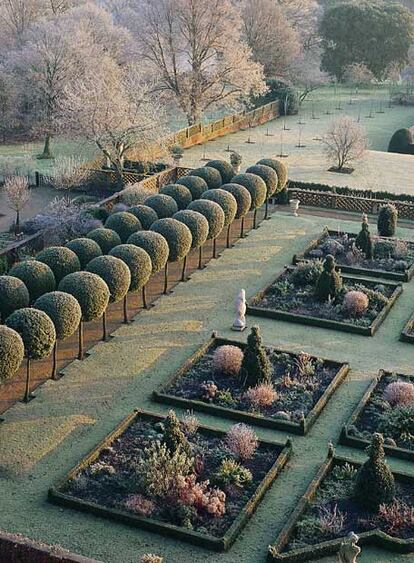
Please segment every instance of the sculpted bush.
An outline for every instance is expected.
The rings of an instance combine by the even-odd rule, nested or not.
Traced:
[[[192,196],[192,201],[200,198],[203,192],[209,189],[209,187],[204,179],[198,176],[188,175],[182,177],[176,181],[177,184],[182,185],[188,188]]]
[[[54,275],[50,267],[45,263],[35,260],[25,260],[14,265],[9,272],[10,276],[20,279],[26,286],[29,293],[30,302],[34,301],[40,296],[55,289],[56,284]]]
[[[215,168],[219,172],[223,183],[229,183],[234,175],[234,170],[232,165],[228,162],[224,160],[212,160],[208,162],[204,165],[208,167]]]
[[[111,229],[101,227],[103,228],[98,228],[91,231],[87,234],[87,238],[94,240],[99,246],[103,254],[107,254],[112,248],[122,243],[119,235],[115,231]]]
[[[160,189],[160,194],[164,194],[169,196],[173,198],[177,204],[178,210],[186,209],[192,200],[192,195],[189,189],[183,185],[179,184],[168,184]]]
[[[136,232],[128,239],[127,243],[137,246],[145,250],[150,257],[152,265],[152,273],[155,274],[164,268],[167,262],[169,254],[169,247],[165,238],[159,233],[152,231]]]
[[[143,229],[146,230],[150,229],[151,225],[158,219],[157,213],[151,207],[141,204],[143,205],[137,205],[129,208],[128,211],[137,217],[141,224]]]
[[[18,332],[4,325],[0,325],[0,384],[1,384],[13,378],[17,373],[22,363],[24,356],[24,345],[21,337]]]
[[[74,239],[66,244],[66,247],[73,251],[77,255],[82,269],[93,259],[97,257],[102,255],[102,251],[98,243],[94,240],[85,237],[81,238]]]
[[[190,176],[197,176],[203,179],[206,183],[209,189],[214,189],[218,188],[222,185],[223,181],[220,172],[215,168],[206,166],[191,170]]]
[[[16,277],[6,275],[2,275],[0,278],[0,321],[6,318],[17,309],[24,308],[29,306],[30,299],[28,290],[23,281]]]
[[[142,229],[142,226],[138,218],[133,214],[127,211],[121,211],[110,215],[105,223],[105,228],[110,229],[116,232],[119,236],[122,242],[125,243],[131,234]]]
[[[172,217],[178,210],[177,202],[170,196],[165,194],[157,194],[149,197],[145,199],[145,205],[149,206],[156,212],[159,219]]]
[[[45,249],[36,255],[36,259],[41,262],[48,265],[52,271],[54,275],[57,286],[64,277],[69,274],[81,270],[81,265],[76,253],[67,247],[57,246],[53,246]]]

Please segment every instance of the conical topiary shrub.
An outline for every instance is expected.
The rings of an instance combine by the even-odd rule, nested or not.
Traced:
[[[326,301],[335,299],[342,286],[342,278],[335,268],[335,258],[331,255],[327,255],[323,265],[323,270],[319,276],[316,284],[315,293],[317,298],[321,301]]]
[[[247,344],[244,353],[240,374],[243,379],[245,388],[255,387],[256,386],[263,383],[271,383],[272,366],[265,349],[262,343],[262,339],[260,334],[260,330],[258,326],[253,326],[247,340]]]
[[[356,238],[355,243],[356,247],[360,249],[364,254],[366,259],[371,260],[373,257],[373,245],[369,230],[369,226],[367,222],[363,222],[361,226],[361,230]]]
[[[397,224],[398,212],[395,206],[391,204],[386,204],[380,208],[378,217],[377,226],[379,235],[385,237],[390,237],[394,236]]]

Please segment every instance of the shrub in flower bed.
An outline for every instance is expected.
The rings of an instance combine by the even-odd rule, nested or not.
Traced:
[[[318,239],[312,242],[303,254],[294,256],[294,263],[301,259],[314,260],[324,259],[329,253],[334,256],[337,264],[343,272],[354,273],[360,273],[365,275],[405,281],[409,281],[414,276],[414,242],[400,239],[390,239],[376,236],[371,234],[367,223],[363,222],[359,235],[337,232],[326,229]]]
[[[189,432],[187,424],[179,420],[173,410],[166,417],[139,411],[129,417],[84,461],[71,471],[66,479],[50,491],[50,498],[60,503],[96,513],[217,550],[224,550],[229,548],[253,512],[267,489],[285,464],[290,454],[290,446],[259,441],[253,430],[243,424],[234,425],[227,433],[215,429],[197,426],[195,431]]]
[[[303,562],[329,555],[337,554],[343,542],[352,531],[360,536],[360,543],[374,544],[392,551],[406,553],[414,550],[414,477],[407,474],[391,472],[385,459],[382,434],[375,433],[367,450],[368,459],[361,465],[347,458],[334,457],[331,452],[327,460],[322,466],[273,546],[269,547],[269,560],[290,563]]]
[[[326,401],[346,375],[349,369],[349,365],[310,356],[305,353],[295,354],[263,346],[258,328],[254,326],[246,344],[213,337],[203,346],[171,377],[170,381],[154,392],[154,398],[158,401],[190,409],[199,410],[268,427],[288,429],[292,432],[303,434],[312,426]]]
[[[272,283],[253,297],[249,302],[247,312],[253,315],[280,319],[371,336],[375,333],[402,291],[401,284],[391,283],[340,275],[336,270],[335,260],[332,255],[327,255],[323,264],[320,260],[299,262],[296,268],[288,268]]]
[[[341,441],[347,444],[362,448],[366,446],[374,432],[381,432],[384,437],[386,450],[389,454],[414,460],[414,376],[397,374],[381,370],[378,377],[372,383],[364,395],[342,432]]]

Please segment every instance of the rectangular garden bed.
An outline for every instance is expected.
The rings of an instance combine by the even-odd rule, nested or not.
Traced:
[[[387,454],[405,459],[414,460],[414,440],[410,437],[414,428],[414,405],[406,410],[409,394],[404,386],[400,389],[388,391],[392,404],[385,399],[384,391],[390,383],[401,382],[414,384],[414,376],[398,374],[380,370],[378,375],[370,385],[347,423],[342,430],[340,440],[342,444],[364,449],[369,445],[373,432],[381,432],[384,436],[385,442],[384,449]],[[399,399],[406,402],[402,411],[394,401]],[[398,436],[399,428],[407,430],[408,436]]]
[[[152,394],[156,401],[188,409],[192,409],[260,426],[288,431],[296,434],[305,435],[315,422],[331,396],[346,377],[349,370],[349,364],[314,357],[303,354],[296,354],[268,347],[266,349],[274,369],[273,383],[278,396],[273,407],[252,410],[244,397],[244,389],[236,376],[223,375],[215,371],[212,364],[213,354],[220,346],[235,346],[244,351],[246,345],[237,341],[220,338],[213,336],[198,350],[171,376],[170,380]],[[217,387],[217,396],[208,400],[202,400],[201,395],[201,387],[206,380],[211,380]],[[305,381],[297,375],[297,361],[309,361],[310,370],[314,369],[314,374]],[[290,369],[289,381],[285,381],[285,375]],[[299,407],[301,399],[305,404]],[[291,408],[287,407],[291,400]]]
[[[391,531],[389,523],[382,513],[376,514],[358,506],[352,498],[352,490],[357,470],[362,465],[350,459],[329,455],[280,533],[276,543],[269,547],[268,561],[288,563],[299,563],[317,559],[331,555],[337,555],[342,543],[351,531],[359,536],[359,545],[375,545],[393,552],[406,553],[414,551],[414,524],[408,521],[402,525],[398,534]],[[409,503],[412,511],[414,506],[414,477],[404,473],[393,472],[396,486],[396,501]]]
[[[138,462],[144,459],[151,448],[160,448],[165,417],[147,411],[137,410],[130,415],[55,486],[49,490],[49,499],[53,502],[182,540],[218,551],[228,550],[258,506],[261,500],[287,462],[291,454],[290,440],[283,444],[260,440],[252,457],[244,461],[241,467],[250,469],[251,479],[239,487],[225,488],[225,511],[218,514],[209,509],[195,516],[191,511],[178,512],[178,507],[193,508],[199,505],[180,498],[180,504],[174,504],[174,515],[184,519],[181,523],[172,522],[173,505],[168,504],[164,497],[156,503],[143,500],[144,493],[139,494],[139,481],[142,477],[142,467]],[[204,485],[203,492],[198,486],[196,499],[200,501],[200,496],[209,502],[216,502],[218,489],[212,488],[206,478],[212,480],[224,458],[232,455],[224,447],[225,432],[206,426],[199,426],[188,440],[191,444],[194,463],[193,471],[197,474],[197,484]],[[160,475],[165,476],[161,471],[154,471],[155,482],[158,486]],[[145,488],[145,494],[149,496],[149,489]],[[140,511],[136,508],[139,500]],[[193,514],[193,522],[188,513]],[[182,493],[185,489],[177,489]],[[154,459],[159,459],[160,453]]]
[[[414,313],[413,313],[405,325],[401,333],[400,338],[401,341],[414,343]]]
[[[270,284],[251,298],[248,303],[246,314],[337,330],[369,336],[373,336],[385,319],[397,299],[403,291],[401,283],[381,282],[366,278],[343,275],[343,284],[347,291],[366,291],[369,298],[369,307],[362,317],[350,317],[341,312],[341,308],[335,303],[319,303],[314,296],[314,286],[310,284],[298,287],[292,282],[295,272],[301,265],[294,268],[288,267]]]
[[[328,254],[333,254],[338,267],[342,272],[372,277],[377,277],[405,282],[410,281],[414,275],[414,242],[402,239],[380,237],[372,235],[374,259],[369,261],[357,251],[350,250],[357,235],[353,233],[342,232],[326,229],[322,234],[308,245],[304,252],[293,256],[293,265],[302,260],[322,259]]]

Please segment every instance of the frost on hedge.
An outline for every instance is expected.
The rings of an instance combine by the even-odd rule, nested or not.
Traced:
[[[152,273],[155,274],[165,267],[169,254],[169,247],[165,238],[159,233],[152,231],[142,231],[133,234],[127,241],[128,244],[132,244],[145,250],[150,257],[152,265]]]
[[[0,276],[0,320],[6,318],[17,309],[28,307],[30,302],[29,292],[23,281],[19,278],[8,275]]]
[[[106,254],[115,246],[122,243],[119,235],[113,230],[108,228],[102,227],[103,228],[98,228],[91,231],[87,234],[87,238],[94,240],[100,247],[103,254]]]
[[[108,255],[106,256],[101,256],[94,259],[87,265],[86,270],[97,275],[102,278],[107,285],[110,293],[110,302],[113,303],[120,301],[128,292],[131,281],[131,275],[128,267],[121,259]]]
[[[173,218],[167,218],[163,219],[160,219],[151,226],[151,230],[160,234],[164,237],[168,244],[169,250],[168,261],[171,262],[182,260],[187,255],[191,248],[192,242],[192,237],[190,229],[183,223]]]
[[[80,238],[74,239],[66,244],[66,247],[73,251],[77,256],[80,263],[82,269],[93,259],[97,257],[102,255],[102,251],[98,243],[90,238],[82,237]]]
[[[142,226],[138,218],[133,214],[127,211],[119,211],[109,216],[105,223],[105,227],[114,231],[118,234],[120,238],[122,243],[125,243],[131,234],[138,231],[142,229]]]
[[[60,291],[55,291],[46,294],[37,299],[34,305],[37,309],[41,310],[47,314],[54,324],[57,340],[63,340],[72,335],[77,329],[81,320],[82,314],[81,308],[76,298],[70,294]]]
[[[108,286],[101,277],[92,272],[76,272],[65,277],[58,286],[59,291],[65,292],[74,296],[79,303],[82,313],[82,320],[88,322],[100,318],[108,306],[110,295]]]
[[[208,239],[213,239],[217,237],[223,229],[225,221],[225,216],[223,211],[221,207],[216,203],[212,201],[208,200],[198,200],[192,202],[188,207],[189,211],[190,210],[196,211],[204,215],[208,222],[209,226],[209,230]]]
[[[28,290],[31,303],[43,294],[54,290],[56,286],[56,282],[53,272],[50,267],[46,264],[37,260],[26,260],[14,265],[9,272],[10,276],[16,277],[23,281]]]
[[[38,254],[37,253],[36,259],[50,267],[55,277],[56,284],[58,285],[63,277],[69,274],[81,270],[81,265],[79,259],[76,254],[70,248],[61,246],[52,246],[45,249]]]
[[[17,332],[21,336],[24,346],[26,356],[30,359],[40,359],[50,355],[56,340],[56,332],[53,322],[45,312],[34,308],[24,308],[12,313],[6,320],[6,325]]]
[[[0,384],[13,378],[17,373],[20,367],[24,357],[24,346],[23,341],[18,332],[4,325],[0,325]]]
[[[130,271],[131,279],[129,288],[129,292],[136,292],[143,288],[148,282],[152,273],[152,264],[150,256],[144,249],[132,244],[122,244],[112,249],[109,254],[123,261],[128,267]]]

